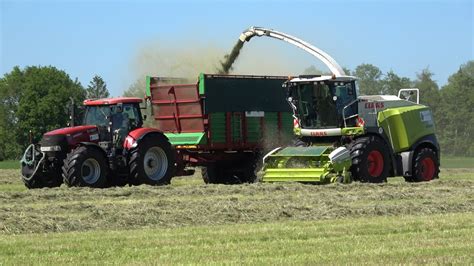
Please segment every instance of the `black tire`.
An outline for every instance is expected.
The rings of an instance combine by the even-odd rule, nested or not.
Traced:
[[[211,163],[206,166],[201,168],[202,180],[203,178],[204,183],[209,184],[215,184],[224,183],[224,178],[223,169],[219,164],[215,163]]]
[[[107,168],[106,159],[103,154],[98,148],[90,146],[79,146],[73,150],[67,155],[62,168],[62,175],[65,184],[70,187],[85,187],[102,188],[106,186],[107,182]]]
[[[388,148],[383,140],[375,136],[368,136],[356,139],[351,146],[351,154],[352,162],[351,171],[353,179],[363,182],[378,183],[385,182],[389,174],[390,166],[390,161]]]
[[[440,171],[439,166],[440,164],[436,152],[430,148],[421,148],[416,154],[413,163],[412,176],[408,176],[404,177],[407,182],[425,182],[430,181],[436,178],[439,178],[439,173]]]
[[[129,162],[130,168],[130,178],[132,184],[164,185],[169,184],[175,172],[175,156],[170,143],[164,136],[158,135],[153,135],[146,138],[139,142],[138,146],[130,151],[130,158]],[[153,169],[156,165],[157,169]],[[157,160],[161,160],[161,163]]]
[[[232,184],[253,183],[257,181],[256,170],[258,166],[257,155],[253,155],[239,161],[235,162],[217,162],[208,164],[205,168],[204,166],[201,171],[203,180],[206,184]]]
[[[62,182],[61,175],[58,173],[54,173],[51,171],[47,171],[49,172],[40,172],[36,173],[34,177],[30,179],[22,175],[22,180],[25,185],[28,189],[32,189],[45,188],[45,187],[50,188],[57,187],[61,186]]]

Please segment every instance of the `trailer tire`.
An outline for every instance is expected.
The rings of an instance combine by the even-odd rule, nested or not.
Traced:
[[[70,187],[83,187],[102,188],[106,186],[107,182],[107,172],[106,159],[101,151],[94,147],[90,146],[79,146],[73,150],[67,155],[62,168],[62,175],[65,184]]]
[[[386,182],[387,176],[389,175],[390,161],[388,148],[383,140],[376,136],[368,136],[359,138],[354,141],[351,146],[351,155],[352,161],[351,172],[354,179],[362,182],[379,183]]]
[[[225,183],[224,181],[223,168],[220,164],[216,163],[210,163],[206,166],[201,168],[202,180],[203,178],[204,183],[209,184],[221,184]]]
[[[139,142],[138,146],[130,151],[130,158],[129,162],[130,170],[130,176],[132,184],[165,185],[169,184],[174,174],[175,164],[175,157],[170,143],[165,137],[161,136],[156,137],[150,136]]]
[[[414,174],[410,177],[405,177],[405,180],[409,182],[423,182],[430,181],[434,179],[439,177],[439,173],[440,171],[439,167],[439,163],[437,155],[431,148],[421,148],[417,153],[414,160],[413,164],[413,168],[412,173]]]

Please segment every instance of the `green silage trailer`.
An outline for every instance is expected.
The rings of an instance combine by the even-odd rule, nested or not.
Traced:
[[[165,133],[176,152],[176,175],[184,175],[194,172],[189,167],[201,166],[204,181],[208,183],[229,183],[252,182],[256,179],[256,170],[264,152],[275,147],[283,146],[289,143],[293,136],[293,118],[291,110],[286,100],[286,92],[282,85],[288,78],[283,76],[220,75],[208,74],[200,74],[197,83],[189,84],[171,84],[157,77],[147,77],[147,94],[152,104],[152,112],[154,127]]]

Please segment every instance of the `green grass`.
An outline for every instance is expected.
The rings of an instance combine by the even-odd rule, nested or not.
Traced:
[[[457,157],[447,156],[443,156],[441,159],[441,166],[444,168],[474,168],[474,157]]]
[[[5,161],[0,161],[0,169],[20,169],[20,164],[19,160],[9,160]]]
[[[421,183],[405,183],[402,177],[392,178],[385,184],[363,184],[356,182],[349,184],[312,185],[292,183],[229,185],[203,185],[198,171],[194,177],[175,177],[170,186],[156,187],[144,186],[98,189],[61,187],[52,189],[27,190],[21,182],[19,169],[0,169],[0,264],[20,264],[33,262],[37,264],[101,264],[105,263],[126,264],[377,264],[448,264],[453,263],[472,264],[474,247],[474,168],[443,168],[439,180]]]
[[[265,223],[211,226],[194,226],[166,229],[149,228],[134,230],[78,232],[66,233],[31,234],[1,237],[0,243],[0,259],[6,264],[33,262],[37,264],[100,264],[104,263],[121,264],[194,264],[198,263],[207,264],[387,264],[409,263],[414,264],[453,263],[470,264],[474,263],[472,253],[474,249],[474,213],[454,213],[445,215],[402,216],[348,219],[332,219],[324,221]]]

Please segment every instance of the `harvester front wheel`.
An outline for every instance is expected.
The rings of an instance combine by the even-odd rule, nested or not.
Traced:
[[[362,137],[355,140],[351,148],[351,154],[352,162],[351,171],[354,179],[363,182],[378,183],[385,182],[389,173],[390,162],[388,149],[384,141],[375,136],[368,136],[366,137]]]
[[[130,167],[130,176],[135,184],[162,185],[170,184],[169,183],[174,174],[175,165],[175,159],[173,151],[169,142],[165,137],[160,136],[156,137],[148,137],[139,143],[137,147],[131,150],[129,163]]]
[[[438,158],[436,154],[432,149],[428,148],[422,148],[416,155],[413,166],[413,176],[405,180],[409,181],[416,182],[430,181],[438,177],[439,173],[439,163]]]
[[[107,182],[107,174],[106,159],[102,153],[97,148],[89,146],[80,146],[70,152],[65,159],[62,169],[64,183],[68,186],[101,188],[105,187]]]

